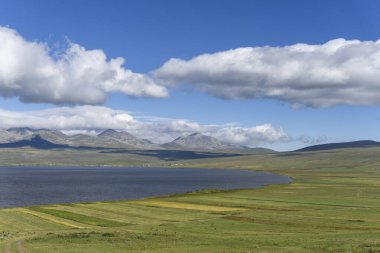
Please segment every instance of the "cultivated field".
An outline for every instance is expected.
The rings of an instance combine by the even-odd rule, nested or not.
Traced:
[[[322,152],[290,153],[209,159],[186,160],[166,162],[152,157],[144,161],[143,156],[133,156],[133,162],[121,154],[113,154],[113,159],[103,161],[102,165],[155,165],[177,167],[228,168],[234,169],[239,168],[270,171],[289,175],[294,179],[293,183],[288,185],[274,185],[254,190],[219,191],[211,190],[182,195],[131,201],[54,205],[24,208],[0,209],[0,248],[4,253],[17,252],[39,253],[64,252],[84,252],[88,253],[105,252],[368,252],[380,252],[380,149],[368,148]],[[94,164],[100,164],[101,160],[95,153],[78,151],[72,154],[82,160],[94,158]],[[56,163],[65,164],[64,160],[59,158],[58,153],[67,151],[50,151],[45,161],[50,164]],[[35,157],[45,155],[40,151],[26,150],[28,154],[23,156],[19,154],[20,164],[28,162],[28,156]]]

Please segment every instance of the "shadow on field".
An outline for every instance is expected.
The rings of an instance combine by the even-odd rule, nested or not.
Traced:
[[[192,151],[170,150],[126,150],[124,149],[122,150],[101,151],[101,153],[119,153],[139,155],[155,157],[162,160],[169,161],[186,160],[197,159],[210,158],[233,157],[238,156],[242,156],[245,154],[227,153],[220,153],[208,152]]]

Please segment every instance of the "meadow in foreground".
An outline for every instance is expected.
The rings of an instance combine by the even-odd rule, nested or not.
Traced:
[[[48,252],[218,252],[380,252],[380,149],[366,149],[336,150],[326,152],[287,153],[266,155],[252,155],[240,157],[169,162],[160,165],[171,166],[221,168],[240,168],[271,171],[291,176],[294,181],[288,185],[274,185],[254,190],[243,190],[225,191],[209,190],[182,195],[145,199],[144,200],[69,204],[7,209],[0,210],[0,248],[4,253],[17,252],[41,253]]]

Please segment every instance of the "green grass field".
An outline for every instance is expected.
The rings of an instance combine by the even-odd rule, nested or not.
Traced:
[[[212,190],[180,195],[132,201],[85,203],[6,209],[0,210],[0,248],[4,253],[16,252],[39,253],[64,252],[84,252],[88,253],[105,252],[368,252],[380,252],[380,149],[354,149],[326,152],[292,153],[265,155],[253,155],[240,157],[168,162],[164,163],[158,160],[140,161],[142,165],[158,163],[160,166],[245,169],[268,171],[289,175],[295,180],[290,185],[274,185],[254,190],[219,191]],[[131,165],[130,159],[121,156],[113,158],[115,162],[108,165]],[[86,153],[81,157],[92,156]],[[134,165],[139,165],[137,158]]]

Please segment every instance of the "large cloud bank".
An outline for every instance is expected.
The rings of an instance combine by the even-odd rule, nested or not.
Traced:
[[[88,50],[77,44],[70,43],[68,47],[63,53],[54,52],[44,43],[27,41],[14,30],[0,26],[0,97],[18,97],[23,102],[42,102],[56,104],[88,104],[92,105],[104,103],[109,92],[118,92],[135,97],[155,97],[159,98],[167,96],[167,90],[153,81],[150,77],[143,74],[135,73],[123,67],[124,61],[123,57],[108,60],[103,50]]]
[[[100,105],[106,101],[108,94],[116,92],[135,97],[151,97],[160,98],[168,96],[168,91],[165,85],[172,84],[192,84],[202,91],[215,96],[227,99],[244,99],[267,98],[280,100],[296,105],[303,105],[317,107],[325,107],[339,104],[362,105],[380,105],[380,41],[367,41],[336,39],[320,45],[298,44],[281,47],[248,47],[197,56],[189,60],[171,59],[153,73],[153,77],[147,74],[135,73],[123,66],[124,58],[108,59],[103,50],[87,50],[78,44],[68,43],[66,50],[53,50],[46,44],[36,41],[28,41],[12,29],[0,26],[0,97],[17,97],[23,102],[48,103],[60,105]]]
[[[212,54],[204,54],[189,60],[171,59],[160,68],[154,72],[155,77],[168,84],[193,84],[200,90],[215,96],[227,99],[241,99],[270,98],[288,102],[294,105],[305,105],[315,107],[325,107],[339,104],[362,105],[380,105],[380,41],[367,41],[336,39],[321,45],[298,44],[282,47],[254,47],[240,48]]]
[[[288,136],[280,127],[276,128],[269,124],[251,127],[243,127],[227,125],[202,125],[196,122],[182,119],[172,119],[152,117],[142,117],[123,110],[116,110],[101,106],[78,106],[74,107],[60,107],[35,111],[17,112],[0,109],[0,128],[5,129],[15,127],[21,127],[44,128],[60,130],[67,133],[95,133],[108,128],[127,131],[141,138],[149,139],[157,143],[162,143],[170,141],[177,137],[197,132],[216,137],[227,142],[244,145],[253,146],[278,142],[288,141]]]

